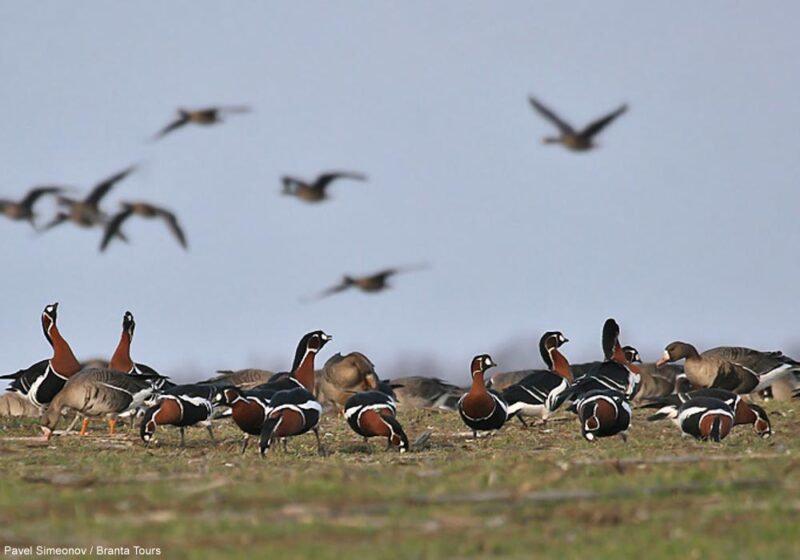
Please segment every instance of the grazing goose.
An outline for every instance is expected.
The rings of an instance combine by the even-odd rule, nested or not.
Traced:
[[[758,436],[765,439],[772,435],[771,423],[765,410],[760,406],[747,402],[737,394],[723,389],[705,388],[654,399],[651,403],[644,405],[644,408],[659,408],[657,412],[647,419],[653,421],[675,417],[680,406],[689,400],[697,398],[713,398],[725,402],[733,412],[735,425],[752,425],[755,432]]]
[[[581,395],[593,390],[610,390],[622,393],[629,400],[635,395],[640,383],[639,369],[636,365],[628,362],[624,351],[619,341],[620,328],[613,318],[608,318],[604,324],[602,336],[602,343],[605,359],[599,366],[577,380],[570,386],[564,389],[559,388],[549,393],[546,404],[549,413],[558,409],[568,398],[574,401],[579,399]]]
[[[210,125],[222,122],[221,116],[225,114],[246,113],[252,110],[248,107],[244,106],[232,106],[230,107],[211,107],[202,109],[192,110],[178,109],[178,114],[177,118],[166,126],[155,135],[154,140],[162,138],[171,132],[180,128],[190,123],[201,125]]]
[[[582,394],[575,404],[578,417],[581,423],[582,436],[589,441],[602,437],[607,437],[619,434],[625,441],[627,437],[627,431],[631,424],[632,412],[630,405],[622,393],[605,389],[607,390],[593,390]]]
[[[711,387],[725,389],[741,394],[763,390],[776,380],[794,371],[800,370],[800,364],[779,352],[764,352],[742,347],[717,347],[700,354],[693,345],[675,340],[667,346],[661,359],[657,362],[658,366],[685,358],[684,373],[693,386],[700,388]]]
[[[318,395],[325,400],[331,402],[340,410],[344,410],[346,403],[353,393],[375,389],[375,381],[377,377],[373,363],[363,354],[359,352],[352,352],[344,356],[338,353],[329,358],[324,365],[322,375],[319,381]]]
[[[47,230],[70,220],[81,227],[90,227],[106,225],[107,215],[99,209],[99,204],[102,199],[112,188],[116,184],[125,178],[134,171],[135,166],[130,166],[124,170],[102,181],[96,186],[84,200],[77,200],[63,196],[58,197],[59,202],[62,206],[66,206],[69,210],[58,212],[55,218],[42,229]],[[124,235],[117,233],[118,237],[125,240]]]
[[[657,367],[655,363],[643,363],[637,350],[630,346],[623,347],[627,363],[636,364],[639,370],[640,385],[632,401],[637,404],[653,399],[670,395],[675,391],[677,376],[683,373],[682,367],[672,365]]]
[[[611,113],[593,122],[580,131],[576,131],[573,127],[559,117],[552,111],[531,96],[528,101],[538,113],[558,128],[561,136],[555,137],[545,137],[542,142],[546,144],[557,143],[573,151],[586,151],[596,147],[593,141],[594,137],[615,119],[627,110],[627,105],[624,104]]]
[[[446,382],[438,378],[419,376],[392,378],[392,383],[399,385],[395,390],[397,403],[402,408],[441,409],[455,411],[459,400],[466,391],[465,389]]]
[[[22,200],[18,201],[4,200],[0,200],[0,214],[4,215],[11,220],[23,220],[27,221],[36,229],[35,217],[36,215],[33,209],[34,204],[44,195],[53,194],[58,194],[64,190],[59,187],[38,187],[30,190]]]
[[[272,395],[261,432],[260,449],[262,456],[268,452],[275,438],[286,438],[304,434],[312,430],[316,438],[319,455],[326,455],[319,436],[318,424],[323,408],[314,395],[315,386],[314,357],[333,337],[319,330],[306,334],[298,345],[292,370],[292,377],[274,382],[273,386],[280,389]],[[282,388],[281,383],[288,388]],[[290,383],[295,386],[289,388]]]
[[[37,407],[42,407],[48,404],[64,386],[67,380],[81,370],[81,366],[65,339],[61,335],[57,325],[57,317],[58,303],[53,303],[45,307],[41,317],[41,322],[45,337],[53,349],[53,356],[48,360],[43,360],[34,364],[25,370],[21,370],[13,374],[0,376],[0,379],[14,379],[7,390],[19,393],[27,397],[29,401]]]
[[[81,371],[69,379],[62,389],[55,397],[42,417],[42,427],[47,441],[61,417],[63,408],[71,409],[86,417],[98,417],[106,415],[111,416],[110,433],[113,435],[117,417],[134,412],[154,391],[151,378],[144,375],[130,375],[111,369],[89,369]]]
[[[735,422],[735,414],[729,405],[720,399],[708,397],[694,397],[684,402],[678,407],[672,407],[661,415],[655,415],[648,419],[670,418],[681,430],[683,434],[692,436],[698,439],[719,442],[727,436]]]
[[[180,435],[180,447],[184,447],[185,441],[185,427],[203,423],[206,427],[211,441],[215,442],[211,423],[211,419],[216,407],[229,405],[225,398],[225,389],[212,385],[189,384],[171,387],[158,396],[155,405],[146,410],[140,428],[140,435],[147,447],[151,441],[158,425],[170,425],[179,427]]]
[[[502,391],[502,396],[508,405],[509,417],[516,416],[524,426],[528,427],[522,416],[539,416],[543,418],[547,415],[546,400],[550,393],[555,390],[563,391],[570,385],[573,380],[568,361],[558,348],[569,341],[560,331],[549,331],[544,333],[540,340],[539,347],[541,356],[549,370],[535,370],[518,382],[508,387]]]
[[[166,223],[173,235],[184,249],[187,249],[187,241],[185,235],[174,214],[167,210],[146,202],[122,202],[122,210],[111,218],[106,226],[105,231],[100,247],[100,252],[104,251],[110,242],[115,237],[125,237],[120,235],[120,230],[123,223],[130,217],[135,215],[144,218],[151,219],[156,218],[163,219]]]
[[[352,287],[356,288],[366,293],[377,293],[382,291],[391,287],[387,281],[390,277],[399,273],[424,269],[424,266],[414,266],[416,267],[394,268],[386,269],[370,275],[357,277],[345,275],[340,283],[323,291],[312,299],[320,299],[346,290]]]
[[[345,417],[352,430],[365,438],[376,437],[387,437],[387,450],[393,445],[398,447],[400,453],[408,451],[409,447],[408,439],[402,427],[396,418],[397,407],[391,386],[384,382],[378,385],[378,390],[363,391],[352,395],[345,403]]]
[[[260,385],[267,383],[275,374],[274,372],[261,369],[249,368],[240,370],[217,370],[218,375],[199,383],[202,384],[208,384],[222,386],[233,386],[242,389],[252,389]]]
[[[350,172],[328,172],[320,175],[312,182],[308,182],[294,177],[286,176],[282,177],[283,189],[282,194],[294,196],[304,201],[313,203],[322,201],[328,198],[327,192],[327,187],[334,181],[338,179],[349,179],[359,181],[366,181],[367,177],[363,174]]]
[[[472,383],[470,389],[458,402],[458,410],[463,421],[473,432],[473,436],[477,437],[477,431],[491,431],[501,429],[508,417],[508,410],[507,405],[500,394],[495,391],[486,388],[484,376],[485,371],[496,365],[489,355],[478,355],[471,361],[471,369]]]
[[[22,417],[31,418],[41,415],[41,409],[33,404],[24,396],[18,393],[9,391],[0,395],[0,417]]]

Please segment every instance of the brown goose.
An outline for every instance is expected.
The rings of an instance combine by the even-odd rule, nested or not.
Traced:
[[[391,382],[394,388],[398,405],[404,408],[420,408],[435,409],[456,410],[459,398],[468,390],[449,383],[437,378],[418,376],[411,376],[407,377],[392,378]]]
[[[36,229],[35,218],[36,215],[33,210],[34,204],[44,195],[61,193],[63,189],[59,187],[38,187],[30,190],[22,200],[18,201],[4,200],[0,200],[0,214],[4,215],[12,220],[26,220]]]
[[[577,131],[553,112],[531,96],[529,102],[537,112],[559,129],[560,137],[545,137],[542,142],[546,144],[558,143],[573,151],[586,151],[596,147],[593,141],[594,137],[615,119],[627,110],[628,105],[624,104],[611,113],[591,123],[581,130]]]
[[[143,375],[130,375],[109,369],[86,369],[71,377],[55,397],[42,417],[41,423],[45,438],[48,441],[65,408],[74,410],[84,417],[97,417],[107,415],[111,416],[110,431],[113,435],[117,417],[136,410],[154,391],[151,377]]]
[[[408,272],[427,268],[423,265],[410,267],[386,269],[367,276],[354,277],[345,275],[340,283],[332,287],[325,290],[312,299],[320,299],[346,290],[352,287],[356,288],[366,293],[375,293],[380,292],[391,287],[388,282],[389,277],[399,273]]]
[[[220,386],[234,386],[241,389],[251,389],[268,382],[272,379],[275,374],[274,372],[261,369],[249,368],[240,370],[217,370],[219,375],[198,383],[201,384],[208,384]]]
[[[305,181],[294,177],[286,176],[282,177],[283,189],[282,194],[294,196],[306,202],[320,202],[328,198],[326,190],[329,185],[334,181],[338,179],[349,179],[359,181],[366,181],[367,177],[363,174],[351,172],[328,172],[320,175],[312,182]]]
[[[319,385],[318,390],[324,401],[332,402],[339,411],[343,411],[346,403],[351,396],[355,393],[376,388],[377,376],[372,362],[363,354],[359,352],[352,352],[344,356],[338,353],[330,357],[325,363]]]
[[[123,210],[118,213],[108,222],[100,247],[100,252],[104,251],[110,242],[115,236],[119,237],[122,224],[129,218],[134,215],[147,219],[159,218],[165,221],[171,232],[183,248],[187,249],[187,243],[185,235],[174,214],[169,211],[146,202],[121,202]]]
[[[250,112],[251,108],[244,106],[232,106],[230,107],[212,107],[195,110],[178,109],[178,117],[156,134],[153,140],[158,140],[173,131],[190,123],[201,125],[210,125],[222,122],[221,114],[245,113]]]
[[[67,207],[67,211],[60,211],[53,220],[46,225],[43,230],[50,229],[67,221],[71,221],[82,227],[91,227],[106,224],[107,215],[99,207],[100,201],[112,188],[116,184],[125,178],[135,170],[135,166],[130,166],[124,170],[98,183],[84,200],[77,200],[61,195],[58,198],[60,205]],[[44,187],[48,188],[61,188],[59,187]],[[125,237],[119,234],[122,239]]]
[[[640,381],[639,389],[633,398],[633,402],[637,404],[657,398],[665,397],[674,393],[677,375],[682,374],[683,370],[679,366],[669,365],[664,365],[658,368],[655,363],[643,363],[637,350],[631,346],[625,346],[623,349],[627,361],[638,365],[639,369]]]
[[[675,340],[667,346],[661,359],[657,362],[657,366],[685,358],[684,372],[688,380],[694,387],[701,388],[712,387],[730,390],[738,394],[744,394],[765,389],[778,379],[800,369],[800,363],[785,356],[780,352],[764,352],[742,347],[717,347],[700,354],[693,345]]]

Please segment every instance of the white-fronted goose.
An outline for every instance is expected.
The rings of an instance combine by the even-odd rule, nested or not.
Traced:
[[[98,417],[108,415],[112,420],[110,428],[113,435],[117,417],[134,412],[154,391],[152,380],[146,375],[130,375],[111,369],[86,369],[71,377],[55,397],[42,417],[42,423],[45,439],[49,439],[65,408],[73,410],[85,417]]]
[[[691,384],[698,388],[711,387],[725,389],[741,394],[763,390],[776,380],[794,371],[800,370],[800,364],[779,352],[764,352],[742,347],[717,347],[700,354],[694,346],[684,342],[676,341],[668,344],[657,366],[685,358],[684,373]]]
[[[309,182],[294,177],[286,176],[282,177],[283,189],[282,194],[294,196],[304,201],[313,203],[322,201],[328,198],[327,191],[327,187],[334,181],[338,179],[347,179],[359,181],[366,181],[367,177],[361,173],[347,172],[328,172],[320,175],[313,181]]]
[[[121,205],[123,209],[109,220],[102,239],[99,251],[103,252],[114,237],[125,237],[120,235],[122,224],[129,218],[135,215],[140,217],[149,219],[158,218],[164,220],[170,231],[184,249],[188,247],[185,235],[174,213],[162,208],[146,202],[122,202]]]
[[[119,182],[125,178],[135,170],[135,166],[130,166],[124,170],[100,182],[84,200],[78,200],[60,195],[58,199],[60,204],[67,207],[67,211],[59,211],[56,216],[51,222],[44,226],[43,230],[47,230],[68,221],[72,222],[82,227],[104,226],[107,220],[107,215],[99,208],[99,204],[103,197]],[[118,233],[119,237],[124,240],[124,235]]]
[[[374,365],[365,355],[359,352],[352,352],[344,356],[338,353],[330,357],[324,365],[317,392],[321,398],[334,404],[340,410],[344,410],[345,404],[353,393],[375,389],[376,375]]]
[[[659,408],[657,412],[647,419],[652,421],[676,417],[678,410],[683,403],[696,398],[713,398],[725,402],[733,412],[735,425],[751,425],[758,436],[765,439],[772,435],[771,423],[765,410],[760,406],[747,402],[738,394],[723,389],[707,388],[667,396],[656,399],[643,407],[648,408]]]
[[[684,372],[682,367],[673,365],[664,365],[658,368],[655,363],[643,363],[637,350],[629,345],[622,348],[628,363],[636,364],[641,379],[639,387],[633,399],[634,403],[639,404],[646,401],[673,394],[676,388],[676,377]]]
[[[557,143],[573,151],[586,151],[596,147],[593,140],[595,136],[615,119],[627,110],[628,105],[624,104],[614,111],[588,125],[583,129],[578,131],[537,100],[531,96],[528,101],[538,113],[558,128],[561,136],[555,137],[545,137],[542,142],[546,144]]]
[[[581,423],[582,436],[589,441],[604,437],[619,435],[625,440],[627,431],[631,424],[632,412],[630,405],[624,394],[610,390],[593,390],[582,394],[575,404],[578,417]]]
[[[487,389],[484,375],[485,371],[496,365],[488,354],[475,356],[471,363],[471,371],[472,383],[469,391],[458,400],[458,410],[464,424],[472,430],[476,438],[478,431],[492,431],[500,429],[505,423],[508,417],[508,410],[507,405],[500,394],[495,391]]]
[[[456,410],[458,401],[467,390],[434,377],[416,376],[407,376],[409,377],[392,378],[392,382],[399,386],[395,389],[397,404],[403,408],[415,408]]]
[[[251,108],[244,106],[217,106],[207,108],[191,110],[179,109],[177,118],[171,122],[156,134],[154,140],[158,140],[171,132],[180,128],[190,123],[205,126],[222,122],[222,114],[228,114],[245,113],[250,112]]]
[[[19,201],[5,200],[0,200],[0,214],[1,214],[12,220],[23,220],[27,221],[36,229],[35,219],[36,215],[33,209],[35,203],[44,195],[61,193],[63,189],[59,187],[38,187],[30,190],[23,199]]]
[[[48,404],[63,387],[68,379],[80,371],[81,366],[69,345],[62,336],[57,326],[57,317],[58,303],[46,305],[41,317],[41,323],[45,337],[53,349],[53,356],[48,360],[43,360],[25,369],[12,374],[0,376],[0,379],[13,379],[8,390],[26,396],[31,403],[38,407],[42,407]]]
[[[218,375],[201,382],[199,384],[209,384],[221,386],[233,386],[244,390],[248,390],[264,384],[270,381],[276,373],[272,371],[254,368],[247,368],[239,370],[217,370]]]

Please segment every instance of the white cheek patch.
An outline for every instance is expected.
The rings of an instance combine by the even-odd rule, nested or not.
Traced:
[[[668,351],[666,350],[665,350],[662,356],[662,359],[667,361],[671,361],[671,358]]]

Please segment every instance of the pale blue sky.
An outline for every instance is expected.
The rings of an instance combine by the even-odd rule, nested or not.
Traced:
[[[797,322],[800,84],[798,3],[664,2],[161,2],[0,2],[0,7],[0,158],[0,197],[16,197],[35,184],[61,182],[86,187],[134,161],[143,168],[114,189],[103,205],[112,211],[120,199],[145,199],[176,209],[189,237],[190,252],[183,252],[160,224],[133,220],[125,227],[133,243],[97,253],[100,233],[69,226],[39,237],[24,224],[0,220],[0,258],[6,270],[0,295],[0,372],[13,371],[49,355],[38,321],[44,304],[60,301],[60,327],[79,357],[109,356],[117,343],[122,313],[133,310],[138,324],[133,357],[168,374],[190,370],[199,378],[220,367],[288,367],[298,338],[320,327],[336,336],[324,354],[360,349],[370,356],[384,375],[401,375],[390,366],[409,354],[436,354],[447,377],[466,375],[471,356],[517,348],[521,354],[501,369],[539,364],[535,343],[545,329],[560,329],[571,339],[568,355],[575,361],[598,358],[602,321],[615,315],[626,339],[650,359],[674,338],[700,345],[743,344],[765,349],[800,348]],[[628,101],[632,109],[601,135],[599,150],[580,156],[538,142],[553,129],[526,104],[531,92],[578,125]],[[335,283],[342,275],[419,262],[430,262],[431,270],[397,277],[392,290],[376,297],[349,292],[309,305],[297,299]],[[330,168],[364,171],[370,182],[334,184],[331,202],[313,207],[280,195],[279,177],[286,173],[308,176]],[[211,128],[185,128],[155,144],[145,142],[182,107],[215,104],[251,104],[256,111]]]

